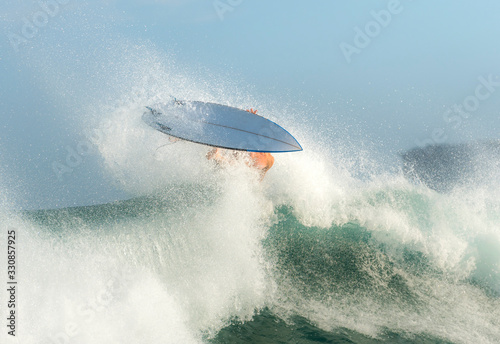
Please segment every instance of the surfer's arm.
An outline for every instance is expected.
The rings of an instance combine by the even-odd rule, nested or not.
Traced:
[[[249,153],[249,160],[246,162],[249,167],[252,167],[258,169],[260,174],[260,179],[262,182],[262,180],[269,169],[273,166],[274,162],[274,157],[269,153],[263,153],[251,152],[253,153]]]
[[[270,154],[268,154],[267,157],[266,165],[265,167],[261,169],[261,174],[260,181],[262,181],[265,175],[273,165],[274,163],[274,157]]]
[[[227,162],[228,160],[226,157],[221,154],[221,149],[219,148],[213,148],[213,149],[209,151],[206,155],[206,158],[209,160],[213,160],[217,163]]]
[[[207,151],[206,158],[209,160],[213,159],[215,155],[217,152],[217,148],[215,148],[211,149],[208,153]]]

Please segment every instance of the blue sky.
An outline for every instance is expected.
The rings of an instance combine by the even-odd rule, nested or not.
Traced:
[[[126,49],[116,56],[103,77],[98,56],[104,56],[123,40],[130,44],[150,44],[173,60],[178,68],[199,76],[202,83],[233,83],[256,99],[271,99],[284,108],[305,106],[304,117],[323,119],[317,130],[332,118],[350,128],[352,137],[358,136],[395,151],[410,148],[433,137],[448,143],[499,137],[500,91],[494,86],[487,99],[479,101],[476,109],[456,127],[442,118],[446,110],[473,97],[482,80],[500,75],[499,21],[500,3],[495,1],[326,1],[283,1],[279,2],[239,0],[201,1],[192,0],[142,1],[48,1],[4,1],[0,7],[0,68],[1,72],[0,101],[4,120],[0,128],[0,165],[13,190],[27,207],[41,206],[50,193],[50,206],[106,201],[113,195],[124,196],[112,188],[101,173],[97,154],[89,154],[84,166],[74,172],[80,182],[54,180],[51,163],[65,158],[65,147],[76,145],[83,137],[83,108],[114,94],[107,90],[120,86],[111,83],[113,67],[131,62]],[[33,37],[24,40],[23,26],[38,21],[39,27]],[[356,49],[349,64],[340,46],[346,43]],[[362,47],[356,46],[356,35],[360,32],[369,37],[369,43]],[[384,26],[374,18],[388,13]]]

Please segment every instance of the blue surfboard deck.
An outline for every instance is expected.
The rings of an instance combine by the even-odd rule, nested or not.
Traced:
[[[302,147],[293,136],[277,124],[261,116],[237,108],[214,103],[210,103],[198,101],[185,101],[174,100],[164,103],[159,103],[148,107],[142,118],[144,122],[153,128],[165,134],[188,141],[215,147],[252,152],[267,152],[271,153],[301,151]]]

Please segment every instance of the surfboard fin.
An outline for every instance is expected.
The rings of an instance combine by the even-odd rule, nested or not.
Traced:
[[[162,113],[157,111],[157,110],[152,108],[148,106],[146,106],[147,109],[151,111],[151,113],[155,116],[161,115]]]

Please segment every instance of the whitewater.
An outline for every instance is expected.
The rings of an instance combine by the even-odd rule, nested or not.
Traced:
[[[99,157],[103,171],[113,185],[131,197],[103,204],[52,209],[18,209],[15,204],[24,196],[12,190],[9,178],[2,170],[0,207],[1,241],[6,242],[8,228],[17,232],[18,310],[18,335],[6,343],[139,343],[340,342],[499,343],[500,337],[500,191],[496,157],[476,156],[478,160],[492,162],[474,172],[483,177],[455,187],[448,192],[438,192],[415,180],[408,180],[398,166],[387,168],[385,160],[351,138],[333,120],[304,118],[302,108],[237,88],[230,80],[213,79],[169,61],[175,60],[149,46],[125,44],[97,60],[102,67],[93,67],[90,89],[79,96],[75,112],[79,129],[89,141],[89,153]],[[144,106],[171,97],[215,102],[244,109],[252,107],[289,130],[305,148],[303,152],[275,155],[275,164],[263,181],[243,163],[219,169],[204,157],[210,148],[186,142],[171,143],[165,135],[154,131],[141,121]],[[43,76],[48,84],[66,87],[49,68]],[[7,300],[7,289],[1,288],[0,299]],[[97,91],[92,87],[99,83],[106,85]],[[2,254],[2,266],[7,266],[6,255]],[[2,302],[2,319],[7,318]]]

